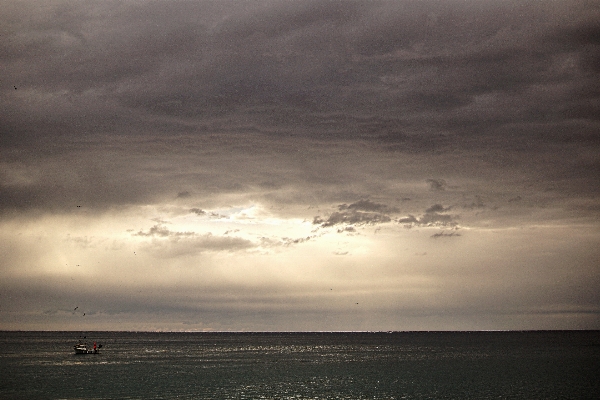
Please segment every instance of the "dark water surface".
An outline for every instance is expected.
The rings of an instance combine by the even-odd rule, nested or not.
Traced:
[[[529,331],[525,332],[406,332],[384,333],[152,333],[130,332],[85,332],[87,343],[97,341],[103,345],[100,355],[74,355],[73,346],[82,334],[78,332],[0,332],[0,399],[596,399],[600,393],[600,331]]]

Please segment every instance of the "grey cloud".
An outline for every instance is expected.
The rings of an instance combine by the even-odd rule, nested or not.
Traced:
[[[243,238],[226,236],[215,236],[210,233],[202,235],[194,234],[189,235],[185,233],[180,235],[176,233],[169,233],[165,235],[160,234],[154,237],[164,238],[161,240],[154,240],[143,245],[143,249],[158,258],[173,258],[185,256],[193,256],[205,252],[218,252],[223,251],[228,252],[248,250],[257,246],[254,243]]]
[[[451,209],[451,207],[445,207],[440,204],[436,204],[426,209],[425,213],[419,217],[416,217],[412,215],[406,216],[398,219],[399,223],[409,226],[456,226],[457,224],[453,215],[443,214]]]
[[[311,240],[317,237],[316,235],[312,235],[310,236],[294,239],[286,237],[285,237],[281,239],[281,244],[282,242],[284,246],[288,246],[303,243],[307,241]]]
[[[308,236],[295,238],[285,237],[260,237],[260,246],[267,249],[269,248],[288,247],[304,243],[313,240],[319,236],[317,235],[310,235]]]
[[[409,216],[400,218],[399,221],[401,223],[411,224],[412,223],[418,223],[419,221],[420,220],[415,217],[416,216],[410,215]]]
[[[218,29],[218,36],[228,42],[247,37],[268,37],[266,38],[288,36],[296,32],[301,32],[320,27],[324,24],[331,24],[336,25],[352,23],[360,16],[362,6],[361,2],[353,1],[340,2],[336,1],[306,1],[304,2],[282,2],[262,3],[263,7],[256,8],[249,13],[239,14],[227,19]]]
[[[225,215],[219,214],[215,212],[209,212],[208,214],[211,218],[224,219],[229,218]]]
[[[427,179],[427,183],[429,183],[431,190],[440,191],[441,191],[445,190],[446,186],[446,181],[442,179]]]
[[[147,232],[141,231],[137,232],[134,236],[167,237],[176,237],[189,236],[193,236],[196,234],[193,232],[174,232],[169,230],[161,225],[153,225]]]
[[[199,133],[239,129],[256,132],[309,132],[323,136],[381,138],[396,150],[428,151],[452,148],[468,134],[502,135],[512,142],[529,143],[529,134],[512,135],[499,129],[508,125],[545,121],[552,115],[553,122],[593,120],[598,87],[582,59],[596,56],[593,10],[581,2],[553,10],[515,2],[492,3],[386,2],[297,2],[251,2],[242,7],[236,2],[179,2],[176,6],[159,3],[122,3],[115,14],[112,2],[91,7],[79,2],[54,3],[41,10],[36,2],[13,4],[3,14],[10,35],[0,43],[6,47],[2,61],[22,93],[36,92],[25,98],[10,93],[3,95],[5,136],[19,143],[40,131],[71,134],[124,131],[118,127],[127,126],[129,131],[143,132],[154,126],[165,132],[185,131]],[[486,147],[485,138],[468,142],[470,146]],[[546,136],[534,141],[546,143]]]
[[[430,213],[445,212],[450,210],[450,207],[447,207],[447,208],[440,204],[435,204],[427,209],[426,212],[426,213]]]
[[[435,238],[433,239],[444,237],[454,237],[461,236],[461,234],[460,234],[455,231],[448,232],[442,231],[443,232],[439,232],[432,235],[431,238]]]
[[[171,231],[162,225],[158,224],[153,226],[146,231],[139,231],[132,236],[153,238],[153,240],[143,245],[145,249],[160,258],[170,258],[182,256],[187,256],[209,251],[236,251],[250,249],[257,246],[252,241],[237,237],[225,236],[233,232],[225,232],[223,236],[215,236],[211,233],[203,234],[198,234],[194,232],[187,232]],[[290,244],[294,242],[286,238],[284,242]],[[296,243],[301,243],[299,239]]]
[[[374,224],[388,222],[392,219],[389,216],[377,213],[370,213],[355,211],[348,212],[334,212],[325,220],[320,219],[319,217],[315,217],[313,224],[319,224],[323,227],[329,227],[340,224]]]
[[[0,153],[3,157],[3,172],[0,176],[0,213],[9,210],[43,210],[81,212],[91,209],[99,210],[116,204],[120,205],[134,203],[138,201],[151,201],[155,194],[138,173],[133,171],[124,175],[121,170],[129,168],[130,164],[126,159],[105,153],[101,156],[97,153],[91,154],[92,145],[89,152],[65,148],[69,146],[60,146],[59,154],[43,154],[52,152],[52,146],[38,152],[36,147],[15,154],[8,149],[0,148]]]
[[[476,195],[474,199],[471,203],[464,206],[466,208],[472,209],[476,209],[485,208],[486,206],[482,198],[478,195]]]
[[[597,27],[585,17],[587,10],[584,2],[552,12],[536,6],[514,2],[491,3],[387,2],[252,2],[241,6],[236,2],[180,2],[175,6],[159,3],[119,3],[119,13],[111,12],[115,4],[58,3],[39,11],[34,3],[23,2],[8,9],[3,20],[11,29],[10,40],[3,40],[7,56],[3,60],[20,91],[24,82],[37,92],[54,93],[53,110],[43,117],[35,113],[24,118],[25,99],[3,97],[9,113],[5,119],[13,128],[28,121],[26,131],[33,132],[52,115],[58,115],[56,132],[112,130],[123,122],[142,131],[150,115],[173,130],[184,129],[200,132],[239,128],[264,132],[291,130],[329,136],[375,136],[403,142],[408,149],[426,149],[451,146],[457,142],[439,135],[439,128],[459,137],[476,131],[487,134],[509,122],[543,121],[548,114],[577,113],[589,119],[595,110],[580,96],[572,96],[586,87],[597,87],[582,59],[599,57],[595,47]],[[526,90],[542,85],[553,89],[552,102]],[[576,58],[575,68],[559,68],[564,57]],[[565,30],[571,34],[561,47],[558,39]],[[168,122],[165,116],[179,116],[185,119]],[[587,99],[597,98],[597,91],[591,90]],[[76,117],[79,128],[69,125]],[[572,46],[580,42],[586,49]],[[566,90],[553,90],[559,85]]]
[[[351,226],[347,226],[342,228],[341,228],[336,231],[339,233],[341,233],[345,232],[352,233],[356,232],[356,231],[355,227]]]
[[[329,227],[341,224],[353,225],[370,224],[376,224],[390,222],[392,218],[387,214],[399,211],[394,207],[390,207],[386,205],[373,202],[367,199],[363,199],[349,205],[343,204],[338,206],[339,212],[333,212],[326,220],[318,216],[313,218],[313,224],[325,227]]]
[[[425,225],[433,224],[434,225],[443,225],[454,224],[452,216],[444,214],[434,213],[426,213],[419,219],[419,223]]]
[[[377,203],[367,199],[363,199],[349,205],[344,204],[337,206],[340,211],[348,210],[353,211],[376,212],[381,213],[389,213],[398,212],[398,209],[394,207],[390,207],[386,205]]]
[[[92,236],[93,237],[83,236],[75,236],[67,235],[66,241],[70,242],[78,246],[79,247],[87,249],[90,248],[94,248],[98,245],[103,241],[102,239],[98,239]]]

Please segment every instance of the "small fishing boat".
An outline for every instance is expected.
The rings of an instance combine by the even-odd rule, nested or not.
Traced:
[[[97,345],[95,341],[93,344],[93,348],[89,349],[87,343],[83,343],[80,341],[79,343],[74,346],[75,354],[99,354],[99,350],[102,346],[101,344]]]

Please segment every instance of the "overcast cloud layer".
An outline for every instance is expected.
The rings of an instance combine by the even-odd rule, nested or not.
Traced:
[[[600,329],[600,1],[300,1],[0,1],[0,325],[0,329],[244,330]]]

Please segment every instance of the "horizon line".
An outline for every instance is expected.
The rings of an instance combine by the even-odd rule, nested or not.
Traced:
[[[175,330],[86,330],[10,330],[0,329],[0,332],[94,332],[127,333],[242,333],[252,334],[275,333],[367,333],[459,333],[471,333],[494,332],[592,332],[596,331],[600,332],[600,329],[505,329],[507,330],[499,329],[463,330],[321,330],[299,331],[285,330],[277,331],[261,330],[254,331],[232,330],[189,330],[185,331]]]

